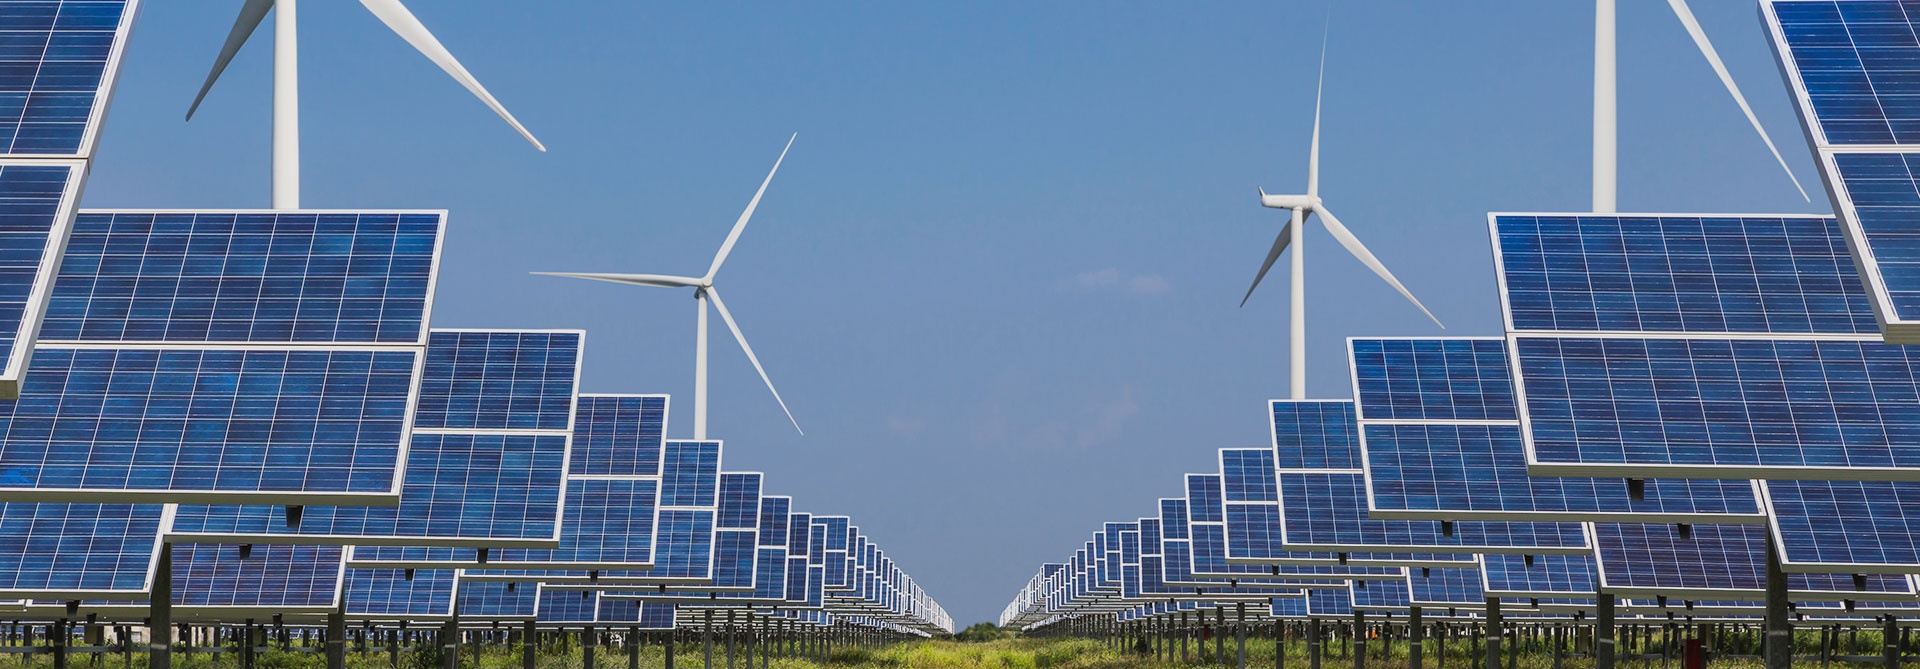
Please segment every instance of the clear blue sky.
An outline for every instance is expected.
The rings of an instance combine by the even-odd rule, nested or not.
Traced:
[[[1144,516],[1191,471],[1216,471],[1216,449],[1270,443],[1263,402],[1287,393],[1285,271],[1277,272],[1244,310],[1235,306],[1285,214],[1257,206],[1255,188],[1302,190],[1324,2],[663,3],[410,0],[413,11],[552,151],[541,155],[354,2],[303,4],[304,205],[316,208],[446,208],[452,212],[433,324],[451,327],[578,327],[588,329],[585,391],[675,394],[670,436],[690,437],[693,307],[689,294],[528,276],[530,270],[700,273],[790,133],[800,138],[720,279],[724,295],[808,434],[798,437],[715,319],[711,433],[726,440],[726,468],[768,472],[768,492],[795,496],[798,510],[849,514],[964,624],[991,619],[1041,562],[1062,558],[1103,521]],[[1441,332],[1315,228],[1308,234],[1310,391],[1318,398],[1349,397],[1343,338],[1367,335],[1486,335],[1499,333],[1485,212],[1589,208],[1592,3],[1376,1],[1340,6],[1328,50],[1322,196],[1449,328]],[[1751,2],[1695,1],[1695,10],[1815,202],[1795,194],[1663,2],[1631,0],[1620,6],[1621,210],[1659,212],[1825,212],[1830,209]],[[268,203],[270,30],[242,52],[191,125],[180,120],[240,6],[239,2],[149,2],[135,35],[85,200],[88,207],[264,208]]]

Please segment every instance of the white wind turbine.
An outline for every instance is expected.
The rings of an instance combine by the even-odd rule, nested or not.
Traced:
[[[1316,88],[1315,118],[1309,157],[1307,194],[1303,195],[1276,195],[1260,190],[1261,202],[1264,207],[1291,209],[1291,220],[1280,231],[1241,303],[1243,307],[1282,253],[1292,246],[1291,267],[1290,350],[1291,395],[1293,399],[1305,399],[1305,312],[1303,243],[1305,218],[1315,214],[1326,229],[1344,248],[1444,329],[1444,325],[1414,297],[1404,285],[1330,211],[1319,196],[1319,171],[1321,108],[1320,97],[1323,90],[1325,53],[1323,44],[1320,81]]]
[[[714,257],[706,274],[699,277],[645,274],[533,272],[537,275],[575,278],[642,286],[693,289],[697,305],[696,363],[694,398],[694,440],[707,439],[708,322],[707,304],[709,299],[777,402],[798,431],[804,435],[732,316],[714,286],[714,279],[752,216],[797,134],[786,145],[773,167],[740,216]]]
[[[1596,0],[1593,156],[1593,212],[1612,213],[1617,210],[1617,136],[1616,35],[1615,0]],[[1669,5],[1747,119],[1804,199],[1810,199],[1752,110],[1685,0],[1668,0]]]
[[[271,10],[275,14],[274,37],[272,204],[273,209],[299,209],[299,144],[297,0],[246,0],[209,74],[186,115],[189,122],[217,79]],[[361,4],[388,27],[437,65],[506,121],[538,150],[545,152],[545,147],[472,76],[399,0],[360,0]]]

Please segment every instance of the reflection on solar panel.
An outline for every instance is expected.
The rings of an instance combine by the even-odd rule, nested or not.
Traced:
[[[1894,482],[1769,481],[1762,483],[1781,549],[1781,562],[1784,570],[1847,573],[1886,572],[1914,572],[1920,568],[1920,483]]]
[[[464,618],[521,619],[530,619],[535,617],[540,590],[539,585],[462,580],[458,585],[459,614]]]
[[[160,532],[166,521],[164,505],[29,503],[0,503],[0,597],[68,599],[144,599],[151,583],[160,548]]]
[[[1913,37],[1913,22],[1902,6],[1891,3],[1845,3],[1772,0],[1762,3],[1764,17],[1806,129],[1856,256],[1858,269],[1889,343],[1915,343],[1915,320],[1920,318],[1920,256],[1915,255],[1916,185],[1905,164],[1920,127],[1913,94],[1903,83],[1910,75],[1910,62],[1920,51]]]
[[[1764,522],[1753,483],[1746,481],[1661,479],[1647,480],[1638,500],[1624,479],[1535,477],[1527,475],[1525,450],[1511,383],[1505,339],[1492,338],[1349,339],[1356,389],[1371,518],[1450,520],[1618,520],[1626,514],[1652,522]]]
[[[184,607],[225,609],[236,613],[259,612],[259,617],[280,613],[310,612],[323,613],[338,608],[345,572],[341,547],[269,545],[254,548],[248,557],[240,557],[241,547],[210,544],[174,544],[172,551],[174,605]]]
[[[1544,555],[1529,560],[1523,556],[1505,555],[1483,555],[1482,560],[1483,591],[1489,595],[1508,597],[1549,597],[1573,595],[1591,595],[1598,592],[1593,557],[1589,555],[1570,556]]]
[[[1767,532],[1764,527],[1745,525],[1694,525],[1685,539],[1673,525],[1596,523],[1595,528],[1600,589],[1618,596],[1706,600],[1760,599],[1764,594]],[[1882,600],[1890,599],[1911,600],[1914,596],[1913,586],[1905,576],[1867,574],[1864,589],[1857,589],[1851,575],[1821,574],[1788,574],[1789,590],[1796,601],[1831,599]]]
[[[1920,451],[1909,452],[1907,432],[1920,433],[1920,409],[1914,409],[1920,388],[1905,350],[1878,343],[1865,329],[1837,223],[1819,217],[1642,217],[1493,214],[1492,221],[1516,368],[1530,473],[1541,475],[1882,479],[1920,476],[1900,469],[1920,466]],[[1577,315],[1587,302],[1607,308],[1591,328],[1521,314],[1526,308],[1558,318],[1562,310]],[[1593,334],[1601,328],[1637,328],[1647,336]],[[1622,247],[1633,251],[1629,261],[1609,261]],[[1555,286],[1549,298],[1537,295],[1540,284]],[[1672,318],[1629,314],[1669,311]]]
[[[361,619],[408,620],[423,618],[444,618],[452,616],[457,570],[371,570],[349,569],[346,573],[346,612],[348,616]]]

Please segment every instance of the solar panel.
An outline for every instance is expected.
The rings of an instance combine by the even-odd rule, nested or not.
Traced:
[[[1486,595],[1482,589],[1481,572],[1475,569],[1432,569],[1428,570],[1409,570],[1408,581],[1411,605],[1426,607],[1450,608],[1479,608],[1485,606]]]
[[[528,430],[571,432],[575,427],[574,406],[584,333],[579,331],[509,331],[436,329],[429,334],[426,363],[414,423],[415,429]]]
[[[537,607],[537,622],[541,624],[555,625],[593,623],[597,617],[597,593],[590,591],[568,591],[550,590],[542,588],[540,592]]]
[[[1706,478],[1777,478],[1895,479],[1919,476],[1920,452],[1907,452],[1907,432],[1920,430],[1920,410],[1912,410],[1920,391],[1905,350],[1878,343],[1866,322],[1837,223],[1821,217],[1574,216],[1492,214],[1493,228],[1530,473],[1538,475]],[[1549,297],[1540,297],[1542,285],[1554,286]]]
[[[463,581],[458,583],[459,615],[464,618],[497,619],[532,619],[536,616],[540,589],[538,585],[501,582]]]
[[[1483,555],[1481,572],[1483,592],[1493,596],[1546,598],[1597,594],[1594,558],[1590,555],[1544,555],[1528,559],[1524,556],[1504,555]]]
[[[1362,611],[1403,611],[1408,609],[1411,604],[1411,596],[1407,581],[1403,579],[1387,581],[1355,581],[1350,586],[1351,606]]]
[[[126,41],[139,10],[139,0],[91,0],[83,2],[10,2],[0,22],[0,32],[8,33],[8,41],[0,50],[0,117],[0,154],[12,156],[90,157],[120,64]]]
[[[241,557],[241,547],[212,544],[173,544],[172,555],[174,605],[219,612],[230,617],[266,617],[280,613],[326,613],[339,607],[345,572],[342,547],[273,545],[255,547],[249,556]]]
[[[1729,600],[1757,600],[1764,596],[1767,529],[1749,525],[1688,525],[1686,538],[1676,525],[1595,523],[1599,588],[1616,596],[1724,601]],[[1906,576],[1867,574],[1863,588],[1857,589],[1851,575],[1788,573],[1789,594],[1797,601],[1914,599],[1915,591]]]
[[[1368,518],[1365,483],[1361,472],[1281,472],[1282,547],[1293,550],[1322,551],[1456,551],[1464,553],[1576,554],[1592,549],[1584,527],[1578,523],[1467,521],[1451,523],[1451,529],[1431,520],[1383,520]]]
[[[1766,481],[1763,485],[1783,568],[1791,572],[1816,572],[1855,573],[1920,571],[1920,483],[1902,482],[1803,481]]]
[[[0,503],[0,597],[111,600],[146,598],[159,557],[160,534],[168,519],[164,505],[31,503]]]
[[[84,182],[85,164],[80,161],[25,161],[0,159],[0,357],[0,399],[17,397],[53,284],[54,266],[69,235],[81,186]]]
[[[414,620],[422,618],[445,618],[453,616],[457,570],[375,570],[348,569],[345,578],[346,613],[351,619]]]
[[[1646,481],[1638,496],[1622,478],[1565,478],[1529,476],[1504,338],[1427,338],[1353,339],[1349,341],[1364,457],[1370,517],[1390,519],[1561,521],[1619,520],[1628,515],[1651,522],[1765,522],[1753,483],[1746,481],[1659,479]]]
[[[1845,229],[1886,337],[1889,343],[1914,343],[1914,321],[1920,314],[1920,263],[1912,251],[1915,185],[1904,165],[1920,122],[1915,116],[1914,94],[1902,85],[1912,68],[1906,64],[1916,53],[1912,19],[1904,6],[1890,2],[1793,2],[1776,0],[1762,3],[1762,14],[1834,202],[1834,209],[1844,217]]]
[[[1276,465],[1280,469],[1356,469],[1360,467],[1359,441],[1356,428],[1354,402],[1347,400],[1272,400],[1269,405],[1273,417]]]
[[[569,474],[577,476],[630,476],[659,477],[669,397],[662,395],[609,395],[581,394],[575,422],[574,451]]]
[[[1285,618],[1306,618],[1308,614],[1308,597],[1304,595],[1297,597],[1279,597],[1273,598],[1270,604],[1269,614],[1274,617]]]

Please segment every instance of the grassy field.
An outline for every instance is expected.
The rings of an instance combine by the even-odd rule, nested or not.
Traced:
[[[968,643],[942,640],[917,641],[872,648],[843,648],[833,653],[832,667],[851,669],[1124,669],[1221,667],[1212,658],[1213,643],[1189,645],[1186,661],[1181,662],[1176,645],[1173,661],[1157,661],[1151,653],[1123,652],[1098,641],[1075,639],[1010,639]],[[477,659],[469,647],[462,654],[460,666],[467,669],[520,669],[521,656],[516,648],[482,647]],[[320,654],[272,650],[258,657],[256,669],[323,669],[326,663]],[[1445,658],[1436,656],[1437,647],[1430,640],[1425,650],[1425,669],[1477,669],[1465,642],[1447,643]],[[581,669],[583,656],[577,645],[544,647],[537,655],[537,669]],[[102,655],[99,660],[80,655],[70,659],[70,669],[145,669],[145,656]],[[175,654],[176,669],[239,669],[236,655]],[[1368,650],[1367,669],[1406,669],[1406,645],[1394,643],[1383,658],[1376,641]],[[349,652],[347,666],[356,669],[397,669],[384,649],[375,649],[365,653]],[[1248,639],[1247,666],[1251,669],[1270,669],[1276,666],[1272,641]],[[628,669],[630,660],[626,647],[599,647],[594,669]],[[1334,642],[1326,647],[1322,669],[1346,669],[1356,666],[1342,643]],[[676,669],[704,669],[701,648],[696,644],[681,644],[676,655]],[[398,657],[398,669],[441,669],[432,653],[402,653]],[[662,669],[665,665],[663,649],[655,644],[640,647],[637,662],[643,669]],[[51,657],[0,657],[0,669],[53,667]],[[1680,662],[1643,658],[1617,662],[1619,669],[1679,669]],[[1517,666],[1523,669],[1554,669],[1550,653],[1532,652],[1519,655]],[[1308,669],[1305,644],[1290,643],[1282,665],[1287,669]],[[1709,664],[1716,669],[1758,669],[1762,663],[1750,658],[1719,658]],[[769,668],[755,659],[756,669],[819,669],[816,663],[796,659],[776,659]],[[1832,669],[1848,666],[1843,662],[1823,663],[1810,655],[1813,649],[1803,649],[1796,667]],[[1591,669],[1592,661],[1584,657],[1565,657],[1562,669]],[[1226,668],[1237,664],[1236,645],[1230,638],[1226,645]],[[723,648],[715,647],[714,669],[728,666]],[[745,657],[736,657],[733,669],[745,669]],[[1871,648],[1863,637],[1858,653]],[[1878,662],[1853,664],[1856,668],[1874,666]]]

